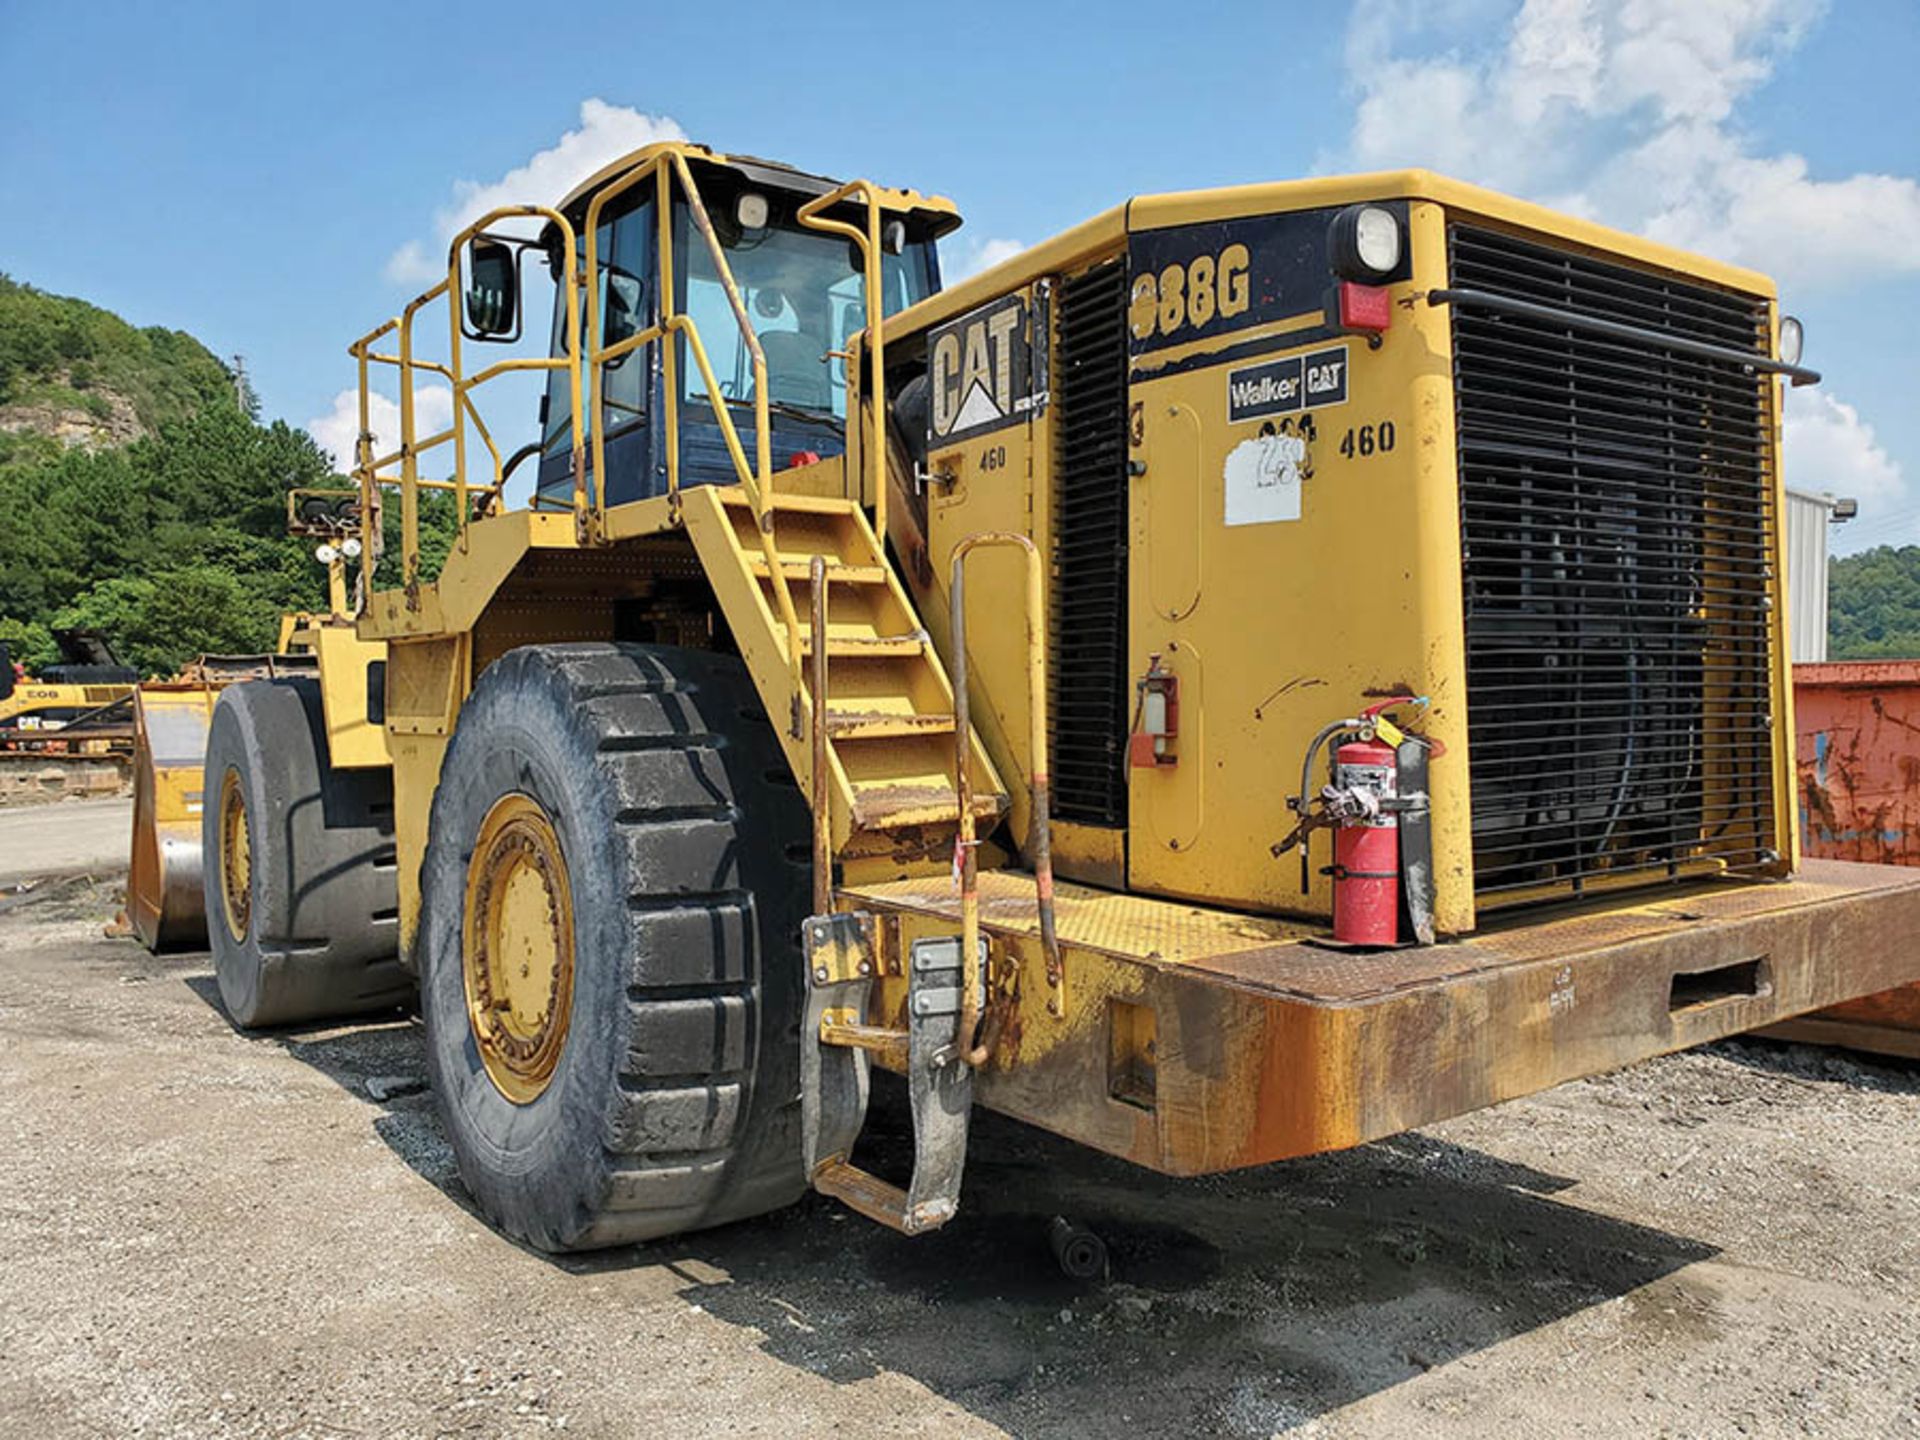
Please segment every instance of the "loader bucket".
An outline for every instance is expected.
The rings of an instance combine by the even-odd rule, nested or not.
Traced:
[[[204,752],[214,710],[223,686],[215,682],[142,685],[135,697],[136,728],[133,825],[127,896],[127,917],[139,939],[150,951],[205,945],[206,933],[202,880],[201,827]]]
[[[208,942],[202,885],[201,823],[206,745],[216,704],[224,687],[249,680],[315,672],[316,663],[311,655],[203,655],[182,670],[179,680],[140,685],[135,692],[134,804],[126,915],[133,931],[150,951],[203,946]]]

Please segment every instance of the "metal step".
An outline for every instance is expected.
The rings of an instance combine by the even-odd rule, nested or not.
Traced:
[[[851,515],[854,509],[854,502],[842,497],[817,496],[775,491],[765,497],[766,507],[775,511],[836,515]],[[721,502],[730,509],[752,509],[744,490],[736,485],[716,487]]]
[[[856,828],[868,831],[957,824],[959,817],[958,797],[952,787],[880,782],[854,786],[853,817]],[[999,794],[975,794],[973,807],[976,820],[997,821],[1009,808],[1006,797]]]
[[[830,739],[852,741],[952,734],[955,723],[954,715],[840,710],[828,709],[827,729]]]
[[[973,1070],[957,1053],[963,993],[959,937],[935,937],[915,942],[908,955],[908,1028],[903,1035],[862,1024],[878,962],[873,916],[861,912],[810,917],[803,927],[808,993],[802,1052],[803,1155],[813,1186],[858,1212],[909,1236],[941,1227],[957,1213],[970,1122]],[[849,1157],[865,1118],[872,1051],[895,1053],[903,1040],[915,1143],[914,1173],[904,1188],[852,1164]]]
[[[884,585],[887,573],[879,566],[846,564],[829,557],[827,577],[831,584]],[[783,554],[780,558],[780,568],[790,583],[809,584],[811,576],[811,557]],[[745,557],[749,571],[759,579],[768,580],[771,576],[771,567],[764,556],[748,552]]]
[[[830,625],[827,651],[829,658],[919,658],[923,653],[927,638],[921,633],[893,636],[835,634]],[[804,656],[813,654],[813,635],[810,627],[804,627],[800,645]]]

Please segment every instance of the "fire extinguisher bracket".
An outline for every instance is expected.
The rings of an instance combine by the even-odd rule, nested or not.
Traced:
[[[1150,654],[1148,670],[1136,682],[1136,706],[1128,744],[1129,763],[1132,768],[1169,768],[1177,765],[1178,757],[1174,745],[1179,733],[1179,678],[1161,664],[1161,655]]]

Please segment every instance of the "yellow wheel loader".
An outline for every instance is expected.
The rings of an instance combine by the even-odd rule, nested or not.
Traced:
[[[133,737],[129,708],[137,673],[120,662],[103,636],[96,629],[66,628],[52,632],[61,657],[34,676],[18,675],[7,647],[0,643],[0,755],[56,753],[127,754]]]
[[[330,607],[326,614],[295,612],[283,615],[274,654],[202,655],[173,680],[144,682],[131,693],[134,803],[125,922],[149,951],[208,945],[208,916],[228,917],[227,898],[246,889],[233,875],[219,876],[221,905],[208,912],[202,829],[207,805],[205,773],[218,702],[225,688],[253,680],[267,683],[251,695],[294,696],[320,716],[313,751],[385,794],[387,762],[384,739],[377,725],[367,723],[363,697],[368,673],[384,655],[384,646],[357,636],[346,584],[347,565],[359,554],[358,493],[298,490],[289,495],[288,533],[321,540],[315,557],[327,567]],[[387,916],[377,947],[382,960],[391,960],[394,892],[390,863],[382,865],[367,908]],[[323,656],[336,696],[329,707],[318,686]],[[244,835],[223,850],[244,868]],[[405,984],[395,996],[383,996],[390,1004],[407,998]],[[358,692],[343,696],[341,687],[358,685]],[[391,847],[390,838],[379,843],[383,856]],[[330,1001],[318,1013],[336,1013]]]
[[[1814,382],[1767,278],[1416,170],[1135,198],[954,288],[941,289],[936,244],[960,219],[945,199],[673,142],[634,152],[552,203],[494,210],[453,239],[445,279],[351,346],[363,395],[355,636],[383,659],[319,647],[314,681],[247,681],[220,694],[203,784],[206,911],[223,997],[242,1025],[354,1012],[418,983],[433,1088],[467,1188],[496,1225],[551,1251],[640,1241],[769,1210],[815,1187],[908,1234],[940,1226],[959,1206],[971,1109],[983,1105],[1167,1174],[1197,1175],[1343,1147],[1920,978],[1920,875],[1796,858],[1781,549],[1782,385]],[[478,393],[524,371],[545,377],[529,500],[519,505]],[[912,1172],[882,1178],[854,1163],[874,1065],[905,1077],[915,1130]],[[450,495],[460,532],[435,577],[421,564],[421,495]],[[399,445],[374,454],[370,380],[391,372],[401,397]],[[425,431],[411,398],[428,381],[451,387],[452,421]],[[398,493],[398,553],[382,555],[381,503]],[[551,335],[544,356],[511,347],[530,328]]]

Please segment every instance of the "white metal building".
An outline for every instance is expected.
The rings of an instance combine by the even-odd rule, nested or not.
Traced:
[[[1787,489],[1786,562],[1791,661],[1798,663],[1826,661],[1828,652],[1829,624],[1828,531],[1835,519],[1849,519],[1854,512],[1854,502],[1826,494]]]

